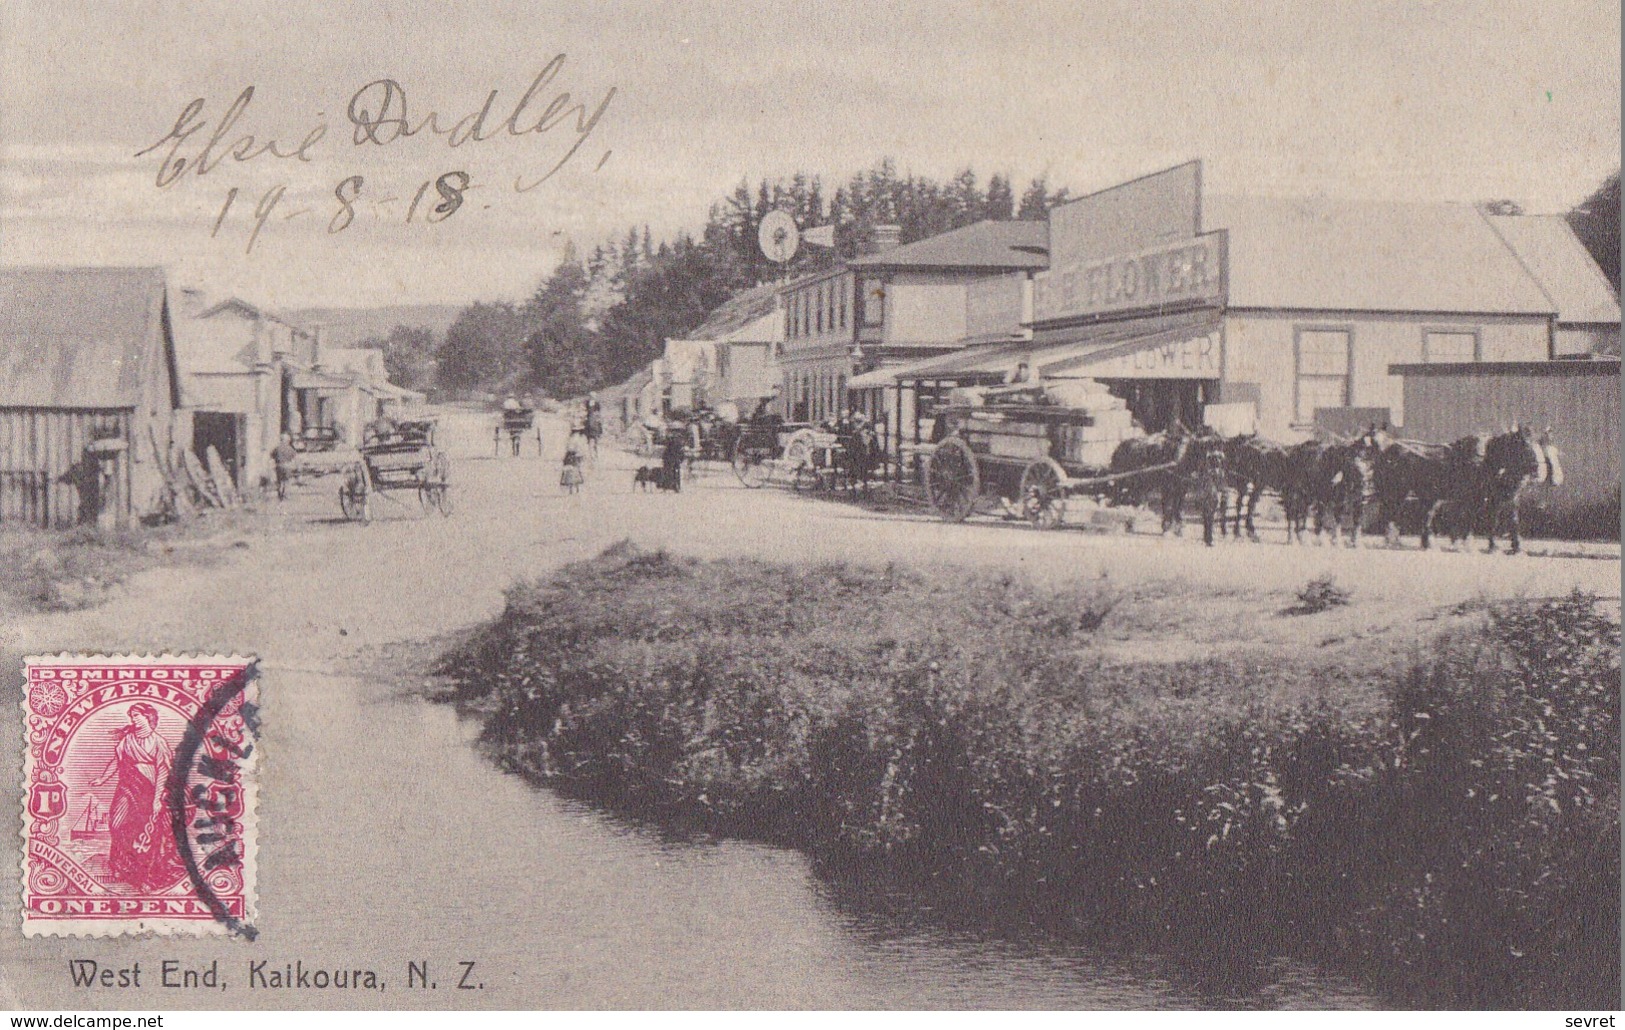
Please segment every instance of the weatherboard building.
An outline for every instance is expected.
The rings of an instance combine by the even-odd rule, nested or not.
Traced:
[[[1336,434],[1373,421],[1403,428],[1408,417],[1403,366],[1434,363],[1547,362],[1619,350],[1619,302],[1582,245],[1560,218],[1525,219],[1489,216],[1470,205],[1205,196],[1199,162],[1192,162],[1059,205],[1050,211],[1047,267],[1033,275],[1029,339],[978,345],[855,379],[855,389],[895,393],[894,411],[913,409],[918,417],[893,427],[900,445],[929,439],[932,404],[946,386],[999,383],[1024,363],[1036,378],[1097,378],[1123,398],[1146,430],[1209,423],[1226,433],[1253,432],[1288,443],[1322,429]]]

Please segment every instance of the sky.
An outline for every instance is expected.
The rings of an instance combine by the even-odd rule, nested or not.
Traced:
[[[572,243],[581,250],[647,223],[657,239],[702,228],[709,207],[741,181],[814,171],[832,187],[889,154],[902,170],[945,179],[962,167],[1089,192],[1197,157],[1207,192],[1473,202],[1508,197],[1532,212],[1566,211],[1620,166],[1620,5],[1594,0],[1463,2],[1004,2],[1000,0],[597,3],[552,2],[260,0],[11,0],[0,8],[0,264],[161,264],[175,286],[193,285],[277,308],[465,302],[525,297]]]

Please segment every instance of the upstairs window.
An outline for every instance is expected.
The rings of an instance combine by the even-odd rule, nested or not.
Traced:
[[[1479,360],[1479,341],[1477,332],[1449,330],[1445,331],[1428,331],[1424,333],[1423,363],[1470,363]]]
[[[878,326],[883,324],[885,295],[884,281],[878,279],[861,280],[863,324],[867,326]]]

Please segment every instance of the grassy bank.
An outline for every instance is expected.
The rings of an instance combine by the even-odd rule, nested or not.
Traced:
[[[1098,643],[1110,628],[1143,618],[1137,598],[1096,584],[1058,592],[982,573],[688,560],[623,546],[512,593],[503,616],[445,660],[461,698],[487,713],[486,739],[507,764],[641,814],[701,820],[713,829],[798,845],[841,881],[882,881],[1065,933],[1222,953],[1296,954],[1355,967],[1408,1002],[1446,1007],[1613,1007],[1619,996],[1618,629],[1582,598],[1501,607],[1462,621],[1398,661],[1363,651],[1218,651],[1211,657],[1129,660]]]

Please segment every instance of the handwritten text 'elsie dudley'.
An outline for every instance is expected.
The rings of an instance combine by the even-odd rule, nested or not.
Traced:
[[[356,90],[345,108],[354,147],[387,147],[412,138],[438,139],[451,149],[500,137],[521,138],[561,134],[568,143],[561,156],[529,183],[522,174],[514,179],[513,192],[525,193],[545,183],[575,156],[597,127],[617,90],[611,86],[594,106],[573,99],[569,91],[549,90],[567,60],[561,53],[547,63],[499,121],[499,90],[490,90],[482,106],[452,121],[435,111],[417,112],[409,105],[407,89],[394,79],[377,79]],[[310,163],[329,130],[324,116],[296,142],[255,135],[238,127],[252,103],[255,91],[253,85],[244,89],[211,126],[203,97],[190,100],[164,136],[134,156],[163,153],[154,181],[158,189],[170,188],[187,176],[206,177],[227,161],[242,165],[261,159]],[[462,191],[472,188],[469,173],[456,169],[420,186],[404,220],[409,223],[425,191],[433,186],[442,198],[428,221],[442,221],[462,205]],[[353,220],[353,204],[363,189],[362,175],[341,176],[333,192],[340,209],[328,223],[329,233],[343,231]],[[288,187],[274,184],[255,207],[256,221],[248,249]],[[240,192],[236,186],[229,188],[213,230],[216,235]]]

